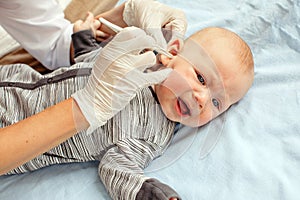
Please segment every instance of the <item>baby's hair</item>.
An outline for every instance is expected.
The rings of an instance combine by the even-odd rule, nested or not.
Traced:
[[[254,73],[254,64],[252,52],[250,48],[246,42],[239,36],[235,33],[227,29],[218,27],[209,27],[201,30],[193,34],[193,35],[190,37],[195,39],[201,43],[202,42],[213,42],[213,40],[220,39],[226,39],[230,44],[230,48],[236,52],[234,53],[238,56],[238,60],[240,61],[240,70],[245,73]]]

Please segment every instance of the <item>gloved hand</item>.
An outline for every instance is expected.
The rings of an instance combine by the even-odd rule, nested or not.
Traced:
[[[139,54],[145,49],[152,49],[155,43],[154,39],[146,34],[143,30],[129,26],[119,33],[102,49],[93,66],[91,75],[85,87],[72,95],[90,125],[87,132],[90,133],[98,127],[103,125],[118,112],[123,109],[136,94],[139,89],[144,87],[162,82],[168,75],[171,71],[171,68],[149,73],[142,72],[148,67],[150,67],[156,64],[156,58],[153,52],[149,51],[143,54]]]
[[[183,41],[186,30],[187,25],[187,21],[185,15],[182,11],[168,6],[153,0],[129,0],[125,3],[125,7],[123,13],[123,19],[128,26],[135,26],[140,28],[146,31],[150,35],[155,38],[156,42],[164,49],[170,51],[175,50],[177,53],[183,45]],[[166,41],[161,30],[162,27],[172,32],[172,36],[167,45]]]

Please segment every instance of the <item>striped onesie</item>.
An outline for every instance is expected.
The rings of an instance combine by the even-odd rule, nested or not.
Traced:
[[[54,164],[91,161],[99,160],[98,174],[110,195],[113,199],[131,200],[134,199],[167,199],[173,195],[179,198],[174,190],[155,179],[152,179],[143,175],[143,169],[154,159],[162,154],[166,149],[172,139],[175,126],[175,123],[166,118],[161,109],[150,88],[144,88],[139,91],[134,99],[121,111],[104,125],[96,130],[88,136],[84,131],[77,134],[61,144],[8,173],[9,174],[23,173]],[[86,83],[91,70],[91,63],[79,63],[67,68],[61,68],[49,74],[42,75],[25,65],[20,64],[0,66],[0,94],[1,98],[0,105],[0,127],[5,127],[39,112],[50,106],[69,98],[71,94],[82,88]],[[166,196],[163,197],[158,194],[153,198],[155,187],[165,191]]]

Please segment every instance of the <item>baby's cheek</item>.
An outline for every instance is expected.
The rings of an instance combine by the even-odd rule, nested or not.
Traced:
[[[186,79],[180,74],[177,71],[173,70],[166,80],[161,84],[175,95],[174,96],[178,97],[179,96],[183,93],[187,91],[192,90],[192,89]]]
[[[216,117],[215,115],[210,109],[206,109],[205,111],[200,113],[199,118],[199,126],[202,126],[206,124]]]
[[[160,103],[161,108],[164,114],[169,120],[177,122],[180,122],[178,118],[172,105],[172,101],[169,99],[165,99],[165,101],[161,102]]]

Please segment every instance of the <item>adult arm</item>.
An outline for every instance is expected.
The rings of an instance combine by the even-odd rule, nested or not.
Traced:
[[[139,88],[158,83],[164,80],[171,71],[165,70],[157,72],[147,73],[134,69],[141,66],[145,67],[153,65],[156,60],[154,54],[150,52],[139,55],[139,52],[146,47],[151,47],[152,41],[143,31],[136,28],[128,28],[117,35],[102,51],[93,65],[92,73],[85,87],[72,95],[77,100],[75,105],[73,99],[69,99],[33,116],[1,130],[0,135],[0,155],[1,159],[0,170],[1,174],[10,170],[44,152],[64,141],[80,130],[87,128],[92,131],[96,128],[104,124],[116,113],[125,107],[128,102],[132,99]],[[120,90],[117,92],[112,89],[118,88],[119,81],[123,81],[122,85],[126,90]],[[135,50],[140,48],[140,50],[123,55],[128,50]],[[121,51],[124,44],[127,48],[125,52]],[[126,43],[123,44],[123,39],[127,42],[133,43],[133,46]],[[140,39],[143,41],[137,45],[135,41]],[[139,78],[130,75],[134,75],[137,73]],[[130,72],[125,75],[121,72],[126,72]]]
[[[21,44],[24,49],[25,49],[46,67],[53,70],[63,66],[69,66],[73,61],[73,52],[71,42],[71,35],[73,32],[73,25],[69,21],[65,19],[63,11],[55,0],[46,1],[41,4],[39,0],[30,0],[26,1],[16,0],[12,0],[8,1],[0,1],[0,22],[3,28],[16,40]],[[124,4],[119,6],[98,16],[99,18],[101,16],[125,28],[126,25],[122,18],[122,13],[124,8]],[[107,27],[103,26],[103,31],[111,34],[115,34]]]
[[[0,165],[0,175],[4,174],[18,166],[46,151],[56,146],[69,138],[79,131],[86,129],[89,125],[82,114],[75,101],[71,98],[68,99],[51,107],[50,107],[43,111],[26,119],[7,127],[0,129],[0,156],[1,160]]]
[[[71,35],[73,32],[73,25],[68,20],[64,19],[64,14],[62,9],[55,0],[48,0],[42,2],[38,0],[29,0],[25,1],[21,0],[12,0],[8,1],[0,1],[0,21],[3,28],[29,52],[33,56],[38,60],[46,67],[52,70],[62,66],[70,66],[70,55]]]

